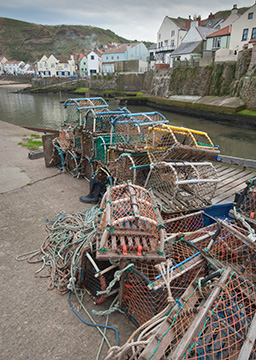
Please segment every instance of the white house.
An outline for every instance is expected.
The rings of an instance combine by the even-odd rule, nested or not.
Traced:
[[[182,18],[173,18],[166,16],[163,21],[157,33],[157,38],[156,61],[158,63],[170,63],[170,55],[181,43],[188,30],[190,29],[190,24],[191,20]]]
[[[199,21],[197,20],[192,21],[189,30],[184,37],[180,45],[171,53],[170,58],[171,56],[170,66],[172,67],[174,60],[189,61],[193,60],[199,62],[202,53],[203,47],[203,41],[207,41],[206,40],[207,35],[213,33],[217,30],[203,26],[199,26]]]
[[[67,58],[51,54],[48,58],[45,54],[37,63],[36,66],[38,75],[42,76],[43,77],[66,77],[70,76],[75,75],[75,65],[74,56],[72,55],[71,54],[69,59]]]
[[[235,53],[236,54],[245,47],[249,47],[249,48],[253,46],[251,42],[249,41],[255,38],[256,38],[256,3],[251,7],[232,24],[232,30],[230,40],[230,47],[229,45],[230,50],[234,51]]]
[[[7,74],[11,75],[15,75],[20,74],[20,67],[24,66],[26,64],[22,61],[6,61],[4,64],[4,72]]]
[[[0,74],[1,76],[4,72],[4,65],[8,60],[4,57],[0,57]]]
[[[103,74],[112,73],[115,71],[115,63],[124,62],[132,60],[138,60],[138,64],[137,71],[141,72],[145,72],[145,66],[147,70],[147,63],[148,51],[144,43],[140,42],[141,43],[134,43],[122,44],[117,47],[113,48],[107,50],[102,53],[102,70]]]
[[[88,73],[89,76],[98,74],[100,71],[101,57],[99,54],[98,50],[94,50],[96,51],[92,51],[87,55]]]
[[[235,5],[237,4],[233,5],[233,7],[231,11],[231,13],[227,18],[227,19],[222,22],[220,26],[220,29],[222,29],[228,26],[233,24],[235,21],[239,19],[240,15],[238,13],[237,5]]]

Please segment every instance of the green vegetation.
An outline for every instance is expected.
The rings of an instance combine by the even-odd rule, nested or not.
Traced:
[[[36,150],[41,146],[43,145],[41,138],[41,136],[37,134],[31,134],[30,137],[27,137],[27,135],[23,135],[23,139],[24,141],[18,143],[18,145],[20,145],[24,147],[26,147],[31,150]]]
[[[75,93],[81,94],[89,91],[89,88],[79,87],[75,90]]]
[[[61,25],[54,26],[42,25],[6,18],[0,17],[0,47],[4,56],[9,60],[22,60],[26,62],[33,62],[39,60],[45,54],[47,55],[54,54],[68,57],[69,51],[78,52],[85,48],[89,51],[93,50],[95,46],[101,47],[105,44],[113,42],[127,43],[131,41],[119,36],[110,30],[106,30],[96,27],[89,26]]]
[[[242,110],[238,112],[237,113],[237,114],[242,115],[251,116],[256,117],[256,111],[245,109],[243,110]]]

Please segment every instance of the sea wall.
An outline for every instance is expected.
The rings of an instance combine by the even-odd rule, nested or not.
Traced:
[[[142,91],[147,94],[158,97],[167,98],[174,95],[193,96],[234,96],[239,97],[245,102],[247,109],[256,110],[256,71],[255,66],[251,62],[252,54],[251,49],[240,52],[237,62],[216,63],[206,66],[190,66],[185,63],[180,62],[173,68],[155,70],[144,73],[125,73],[102,77],[101,76],[91,77],[89,85],[90,89],[99,90],[128,91]]]

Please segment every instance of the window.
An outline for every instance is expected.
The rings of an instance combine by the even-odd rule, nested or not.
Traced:
[[[168,40],[165,40],[165,47],[168,47]]]
[[[252,28],[252,30],[251,39],[255,39],[256,37],[256,27]]]
[[[175,35],[175,30],[172,30],[171,33],[171,37],[174,37]]]
[[[112,61],[114,58],[114,56],[111,56]]]
[[[174,40],[171,40],[171,47],[174,47]]]
[[[221,38],[220,37],[216,37],[214,38],[213,39],[213,48],[216,48],[214,49],[219,48],[220,48]]]
[[[117,59],[119,59],[119,56],[117,56]]]
[[[247,28],[243,30],[242,41],[246,41],[248,36],[248,28]]]
[[[91,60],[94,60],[94,55],[91,55]]]
[[[54,68],[55,66],[53,62],[51,65],[51,68]]]
[[[107,61],[108,60],[108,56],[106,56]]]
[[[253,19],[253,13],[254,12],[248,14],[248,19]]]

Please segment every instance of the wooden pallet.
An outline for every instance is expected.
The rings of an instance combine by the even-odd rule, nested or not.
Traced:
[[[223,164],[215,163],[215,167],[217,171],[220,182],[214,197],[211,202],[214,204],[229,202],[234,202],[235,193],[245,188],[246,186],[246,181],[256,177],[256,169],[246,169],[241,167],[235,166],[228,166]]]

